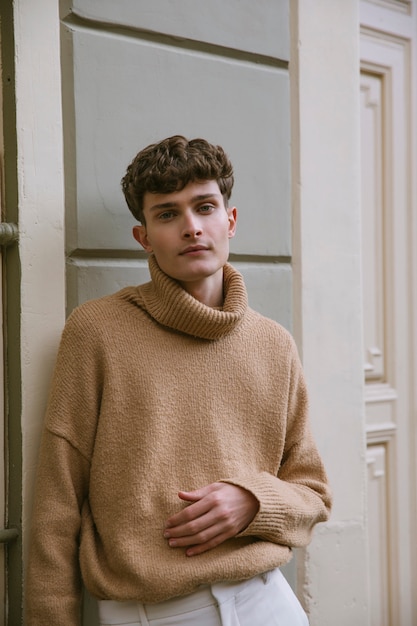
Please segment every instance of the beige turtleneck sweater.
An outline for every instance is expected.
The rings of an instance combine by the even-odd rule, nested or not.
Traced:
[[[308,544],[314,524],[327,519],[331,501],[325,472],[308,426],[306,389],[294,342],[285,329],[249,308],[242,276],[228,264],[224,269],[224,309],[214,310],[197,301],[158,268],[154,257],[150,257],[151,282],[141,286],[126,288],[113,295],[85,303],[71,314],[63,334],[49,401],[41,449],[26,588],[28,626],[79,626],[81,579],[94,597],[105,599],[157,602],[194,591],[200,584],[248,578],[288,562],[292,547]],[[261,505],[253,521],[240,535],[199,556],[187,557],[184,549],[171,549],[162,535],[166,519],[185,505],[177,497],[178,490],[193,490],[220,480],[240,486],[253,493]]]

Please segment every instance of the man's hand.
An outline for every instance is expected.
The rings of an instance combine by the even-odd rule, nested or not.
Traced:
[[[189,547],[186,551],[187,556],[193,556],[214,548],[226,540],[236,535],[249,525],[255,516],[259,508],[259,502],[252,493],[240,487],[226,483],[216,482],[191,492],[180,491],[178,495],[180,499],[192,503],[180,512],[172,516],[167,520],[164,535],[171,547]]]

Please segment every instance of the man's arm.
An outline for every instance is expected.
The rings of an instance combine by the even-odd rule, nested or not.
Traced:
[[[79,537],[81,521],[81,511],[88,494],[91,451],[93,444],[101,393],[101,371],[99,351],[95,346],[97,342],[91,328],[93,323],[78,313],[69,318],[62,336],[50,392],[40,450],[29,550],[29,560],[26,581],[26,619],[29,626],[43,626],[55,624],[62,626],[76,626],[80,625],[81,581],[79,561]]]
[[[192,556],[213,548],[234,536],[256,536],[267,541],[295,547],[307,545],[311,539],[312,531],[316,523],[326,521],[329,517],[332,499],[324,466],[309,428],[307,393],[303,374],[297,353],[294,348],[286,415],[281,418],[286,425],[285,446],[277,476],[264,471],[252,472],[244,471],[241,476],[227,478],[190,493],[179,492],[180,499],[194,503],[168,519],[164,535],[172,547],[188,547],[186,554]]]
[[[80,523],[82,506],[88,486],[89,463],[79,452],[64,439],[45,430],[42,442],[34,509],[33,513],[28,567],[26,578],[26,621],[31,626],[44,626],[48,624],[58,624],[62,626],[78,626],[81,622],[81,592],[82,588],[80,570],[78,559]]]

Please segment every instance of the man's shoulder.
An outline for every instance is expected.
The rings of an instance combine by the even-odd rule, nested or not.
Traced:
[[[252,309],[248,309],[248,314],[250,322],[249,333],[248,333],[251,338],[251,349],[257,352],[263,358],[275,363],[279,362],[289,364],[300,363],[299,352],[295,341],[290,331],[277,321],[270,318]]]
[[[112,310],[129,306],[137,300],[140,286],[127,286],[115,292],[99,297],[86,300],[75,307],[71,313],[71,315],[90,315],[94,313],[94,311],[101,311]]]
[[[66,324],[66,329],[75,329],[79,327],[92,329],[93,328],[97,329],[113,323],[117,324],[121,317],[125,317],[127,312],[133,308],[139,309],[135,302],[137,298],[138,288],[134,286],[124,288],[114,293],[87,300],[81,303],[72,310],[69,315]]]
[[[267,335],[271,338],[274,338],[279,341],[292,344],[294,340],[290,331],[277,321],[264,315],[254,309],[248,308],[248,316],[252,329],[260,334]]]

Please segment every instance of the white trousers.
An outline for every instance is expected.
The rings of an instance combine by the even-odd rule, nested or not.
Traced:
[[[278,568],[249,580],[236,583],[218,583],[202,587],[195,593],[156,604],[143,604],[135,602],[98,601],[100,626],[240,626],[308,626],[308,619],[297,598]]]

